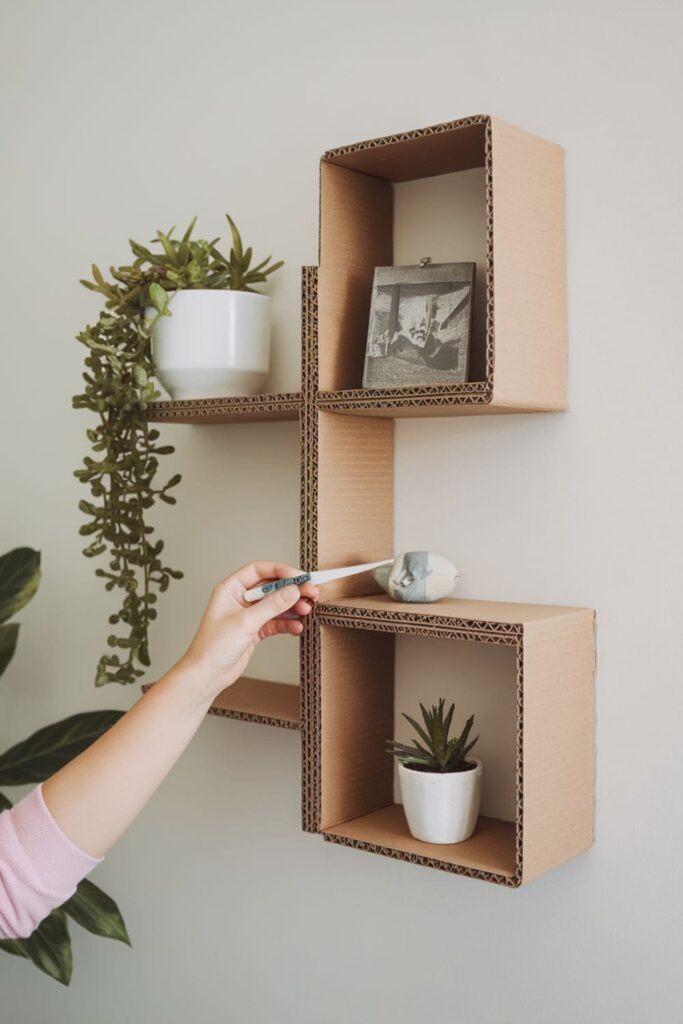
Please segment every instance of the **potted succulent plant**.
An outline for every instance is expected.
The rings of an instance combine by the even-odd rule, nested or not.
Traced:
[[[407,714],[403,715],[416,732],[421,742],[414,740],[413,747],[396,741],[389,741],[389,753],[397,757],[399,764],[399,777],[404,810],[411,834],[417,839],[433,844],[452,844],[462,842],[472,835],[476,826],[480,805],[483,769],[481,761],[467,756],[479,738],[468,742],[475,716],[468,719],[460,735],[449,738],[454,710],[454,704],[444,713],[445,701],[442,697],[429,711],[420,703],[424,727]]]
[[[173,229],[166,234],[159,231],[151,244],[160,246],[158,253],[131,240],[136,266],[156,274],[156,281],[150,286],[148,316],[152,321],[152,354],[157,377],[171,397],[176,399],[207,398],[253,394],[260,390],[268,375],[270,355],[270,298],[255,291],[255,286],[266,282],[269,276],[283,265],[282,261],[271,263],[269,257],[252,268],[252,248],[244,248],[240,234],[230,216],[226,214],[232,237],[232,246],[227,257],[217,249],[218,238],[211,241],[191,239],[196,217],[180,240],[172,238]]]

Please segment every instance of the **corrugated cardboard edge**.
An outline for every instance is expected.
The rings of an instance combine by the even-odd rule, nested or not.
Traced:
[[[318,388],[318,271],[316,267],[303,267],[302,272],[302,390],[303,403],[301,425],[301,509],[300,542],[301,565],[307,572],[317,568],[318,556],[317,508],[318,500],[318,421],[316,405],[316,396]],[[315,609],[306,622],[300,645],[301,733],[301,757],[302,829],[308,832],[317,832],[320,818],[320,731],[321,717],[320,694],[320,639]]]
[[[150,421],[182,422],[187,423],[254,421],[274,419],[295,419],[301,411],[303,403],[302,393],[297,392],[287,393],[267,393],[247,396],[151,402],[148,407],[146,418]]]

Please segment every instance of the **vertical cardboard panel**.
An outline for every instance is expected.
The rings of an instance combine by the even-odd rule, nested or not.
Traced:
[[[493,118],[492,122],[492,196],[494,272],[494,342],[495,346],[493,403],[513,408],[559,410],[566,407],[566,354],[565,243],[563,151],[561,147]]]
[[[322,569],[387,559],[393,557],[393,421],[374,418],[348,417],[337,413],[318,412],[318,568]],[[325,584],[324,600],[375,592],[380,589],[368,573]]]
[[[326,390],[361,387],[374,267],[392,264],[393,195],[391,184],[387,181],[328,163],[323,160],[321,164],[320,193],[320,242],[319,309],[320,345],[319,358],[320,388]]]
[[[593,841],[594,745],[594,719],[595,619],[592,610],[578,610],[559,617],[525,624],[523,643],[523,773],[522,782],[523,804],[523,878],[524,882],[589,848]]]
[[[386,752],[386,744],[393,734],[393,667],[394,657],[393,636],[326,626],[321,626],[322,733],[321,742],[321,773],[322,789],[321,828],[328,828],[392,803],[393,775],[392,758]]]

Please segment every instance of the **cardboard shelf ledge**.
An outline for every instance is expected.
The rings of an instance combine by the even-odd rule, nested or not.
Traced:
[[[295,730],[300,730],[300,689],[299,685],[279,683],[246,677],[241,677],[231,686],[222,691],[217,697],[210,708],[208,714]],[[155,683],[142,685],[143,694],[153,688]]]
[[[441,386],[430,386],[378,389],[362,388],[333,391],[320,391],[317,396],[318,407],[325,410],[355,415],[397,418],[410,417],[434,417],[457,416],[519,410],[491,409],[492,387],[484,380]]]
[[[480,816],[475,834],[465,842],[451,845],[429,844],[416,839],[410,834],[401,803],[392,805],[324,830],[323,834],[326,840],[386,855],[408,855],[411,861],[457,873],[490,875],[507,885],[518,885],[516,861],[516,827],[514,823]]]
[[[300,728],[300,688],[296,685],[278,683],[246,677],[242,677],[219,694],[209,710],[209,714],[296,730]]]
[[[585,608],[449,598],[426,604],[395,602],[385,592],[364,596],[341,598],[328,602],[319,602],[316,615],[321,623],[332,625],[353,625],[356,621],[359,628],[367,628],[378,621],[387,624],[393,622],[402,629],[411,625],[438,626],[446,624],[465,629],[469,632],[496,627],[511,633],[520,632],[524,625],[567,616],[574,612],[583,615],[587,612]]]
[[[247,396],[152,402],[148,407],[147,420],[192,424],[214,424],[238,422],[254,422],[296,420],[300,415],[303,405],[303,400],[300,392],[248,395]]]

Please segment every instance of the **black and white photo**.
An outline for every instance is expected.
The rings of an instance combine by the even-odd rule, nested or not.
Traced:
[[[467,380],[475,270],[474,262],[375,268],[363,381],[364,388],[384,388],[430,384],[459,383]]]

